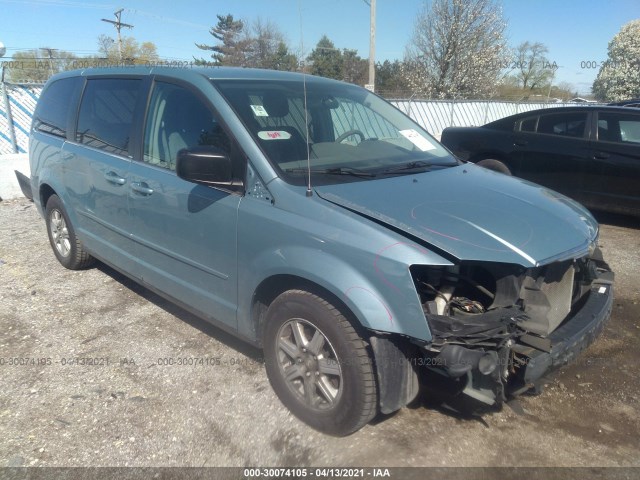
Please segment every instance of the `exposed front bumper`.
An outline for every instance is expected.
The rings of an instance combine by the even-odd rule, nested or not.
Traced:
[[[535,349],[531,349],[527,355],[529,359],[524,369],[523,381],[527,385],[535,385],[540,378],[554,369],[571,362],[596,339],[603,329],[605,324],[610,317],[613,303],[613,284],[608,278],[600,278],[594,282],[588,298],[582,307],[569,319],[548,336],[551,343],[550,351],[546,352]]]
[[[543,377],[555,369],[573,361],[598,337],[611,315],[613,300],[613,272],[602,270],[582,298],[561,325],[548,335],[534,333],[523,327],[524,322],[515,320],[510,327],[501,321],[516,312],[509,309],[498,310],[474,317],[464,318],[464,325],[443,317],[431,317],[431,326],[435,329],[439,328],[440,339],[447,335],[455,341],[445,343],[427,364],[427,370],[445,375],[451,379],[448,389],[456,395],[460,393],[489,406],[499,405],[509,398],[531,390],[540,391]],[[491,340],[498,344],[495,348],[490,348]],[[451,330],[445,332],[443,325]]]

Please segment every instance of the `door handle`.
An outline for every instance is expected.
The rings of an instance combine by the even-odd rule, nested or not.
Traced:
[[[112,171],[110,171],[104,175],[105,178],[108,182],[119,185],[123,185],[126,183],[126,179],[121,177],[116,173]]]
[[[75,156],[75,154],[71,152],[62,152],[61,155],[61,159],[64,160],[69,160],[74,158]]]
[[[134,191],[146,196],[151,195],[154,191],[153,189],[149,188],[147,184],[144,182],[132,182],[131,185],[131,189]]]
[[[594,155],[594,159],[598,159],[603,160],[607,159],[611,156],[607,153],[603,152],[596,152]]]
[[[524,140],[517,140],[513,143],[517,146],[526,146],[528,145],[528,141]]]

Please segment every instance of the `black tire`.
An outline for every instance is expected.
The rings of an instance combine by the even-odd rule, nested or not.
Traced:
[[[373,365],[365,342],[346,318],[335,306],[315,294],[300,290],[290,290],[277,297],[267,310],[264,337],[264,348],[266,369],[271,385],[282,402],[291,412],[308,425],[324,433],[336,436],[349,435],[366,425],[376,414],[378,400]],[[298,342],[293,329],[299,329],[298,333],[304,341]],[[288,380],[285,371],[290,375]]]
[[[484,159],[477,162],[476,164],[481,167],[501,173],[506,175],[511,176],[512,174],[509,168],[502,162],[498,160],[494,159]]]
[[[74,229],[59,197],[55,194],[50,196],[47,202],[45,212],[45,218],[49,240],[53,251],[59,262],[65,267],[72,270],[77,270],[86,268],[92,265],[96,260],[84,250],[80,241],[77,237]]]

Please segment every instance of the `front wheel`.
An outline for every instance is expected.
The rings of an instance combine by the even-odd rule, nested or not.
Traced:
[[[340,311],[330,303],[315,294],[300,290],[290,290],[277,297],[267,310],[264,338],[264,346],[267,374],[274,390],[282,402],[293,414],[312,427],[324,433],[339,436],[347,435],[356,431],[368,423],[375,415],[377,407],[377,394],[373,366],[364,340]]]
[[[484,159],[477,162],[476,164],[481,167],[511,176],[512,174],[510,170],[507,165],[500,161],[495,159]]]
[[[65,267],[72,270],[76,270],[86,268],[93,264],[95,260],[83,248],[82,244],[78,238],[59,197],[55,194],[50,196],[46,204],[45,215],[46,222],[49,240],[54,253],[59,262]]]

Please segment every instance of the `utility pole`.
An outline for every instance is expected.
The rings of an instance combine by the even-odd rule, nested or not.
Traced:
[[[366,4],[370,6],[370,38],[369,61],[369,83],[365,86],[370,90],[375,92],[375,48],[376,26],[376,0],[364,0]]]
[[[118,46],[119,60],[121,61],[123,60],[122,55],[122,41],[120,32],[122,27],[133,28],[133,25],[127,24],[121,22],[121,14],[124,9],[122,8],[113,13],[116,17],[116,21],[106,19],[102,19],[102,21],[113,24],[116,27],[118,39]]]
[[[49,63],[49,67],[51,77],[54,73],[53,66],[53,51],[58,49],[55,49],[46,47],[42,49],[48,53]]]

